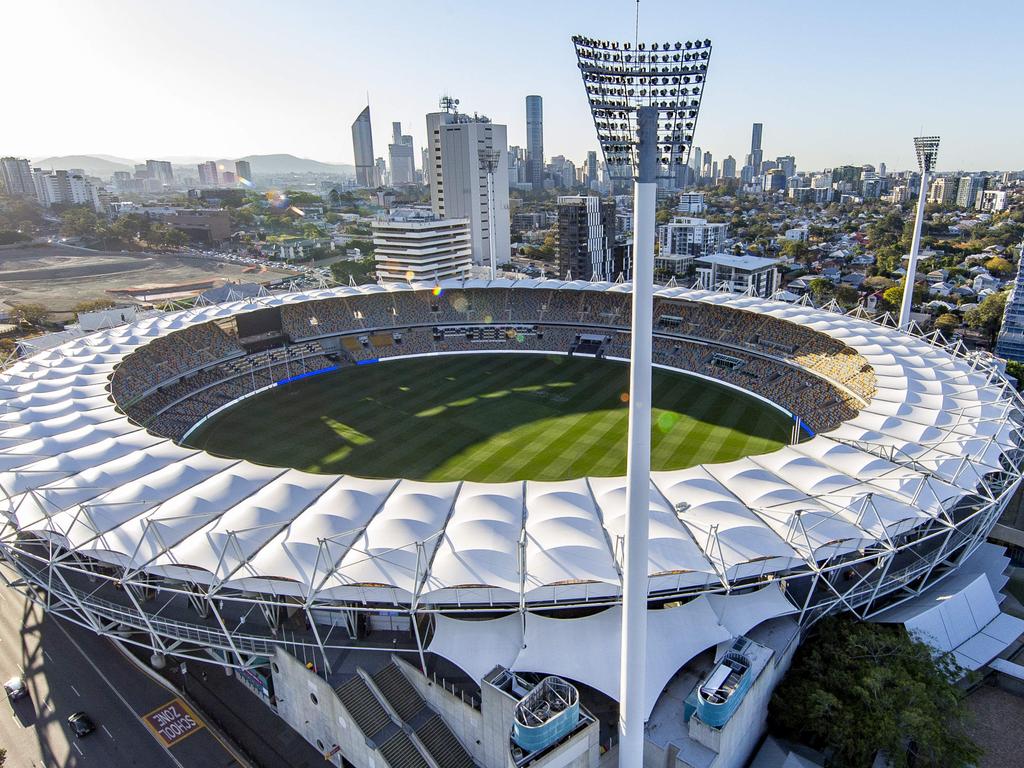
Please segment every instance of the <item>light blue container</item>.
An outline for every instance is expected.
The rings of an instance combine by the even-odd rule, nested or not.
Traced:
[[[550,676],[545,678],[520,700],[515,709],[512,738],[515,743],[527,753],[536,752],[558,742],[576,728],[580,718],[578,691],[575,687],[558,677]]]
[[[744,654],[729,650],[723,657],[705,681],[697,688],[697,714],[701,721],[710,726],[719,728],[725,725],[737,709],[751,684],[750,661]]]

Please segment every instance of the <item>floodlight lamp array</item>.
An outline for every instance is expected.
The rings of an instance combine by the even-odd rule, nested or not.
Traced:
[[[657,175],[662,178],[675,176],[677,168],[688,161],[711,53],[711,40],[668,43],[621,43],[574,36],[573,41],[596,129],[610,176],[628,177],[636,175],[637,109],[650,106],[658,109],[657,154]]]
[[[915,151],[919,165],[919,169],[923,172],[929,172],[934,169],[937,156],[940,139],[938,136],[930,136],[926,137],[915,137],[914,140]]]

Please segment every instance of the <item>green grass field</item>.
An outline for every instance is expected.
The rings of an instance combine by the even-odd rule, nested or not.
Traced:
[[[626,450],[628,367],[622,363],[558,356],[492,354],[418,358],[347,368],[287,385],[249,399],[220,415],[189,437],[189,444],[218,454],[316,472],[436,480],[505,481],[523,479],[548,480],[625,474]],[[755,399],[695,377],[655,370],[653,388],[652,468],[675,469],[702,463],[726,461],[779,448],[789,437],[790,419]]]

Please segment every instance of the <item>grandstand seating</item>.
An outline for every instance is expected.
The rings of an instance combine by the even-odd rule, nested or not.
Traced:
[[[235,338],[213,321],[160,337],[127,357],[115,372],[111,385],[115,400],[135,421],[176,440],[211,411],[249,392],[295,374],[348,363],[402,355],[474,351],[569,351],[578,334],[598,334],[611,338],[602,349],[609,357],[628,358],[631,297],[628,293],[535,289],[471,289],[448,290],[437,296],[427,291],[374,293],[356,297],[338,297],[281,306],[282,327],[293,343],[246,356]],[[654,359],[657,363],[700,373],[754,392],[800,415],[813,431],[828,431],[851,417],[875,392],[874,374],[863,358],[837,340],[808,328],[766,315],[700,302],[657,298],[654,307]],[[317,339],[340,336],[341,359],[329,357]],[[505,333],[517,326],[532,332]]]

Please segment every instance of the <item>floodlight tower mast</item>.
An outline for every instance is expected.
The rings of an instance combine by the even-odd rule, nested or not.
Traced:
[[[490,280],[496,279],[496,247],[494,234],[495,230],[495,215],[494,211],[495,201],[494,174],[501,160],[501,150],[492,150],[480,149],[479,154],[479,161],[481,168],[486,173],[487,187],[489,234],[488,238],[489,248],[489,258]]]
[[[645,686],[649,559],[652,339],[653,313],[653,268],[657,179],[674,177],[676,169],[688,159],[711,51],[711,40],[669,43],[617,43],[576,36],[572,37],[602,151],[611,175],[634,180],[634,215],[632,273],[633,298],[630,376],[625,547],[622,567],[623,593],[619,696],[619,768],[641,768],[643,763],[644,723],[647,715]]]
[[[909,327],[911,307],[912,307],[914,282],[916,274],[927,191],[931,172],[937,158],[940,136],[916,137],[913,141],[921,175],[919,193],[911,249],[907,265],[899,319],[899,328],[904,331]]]

